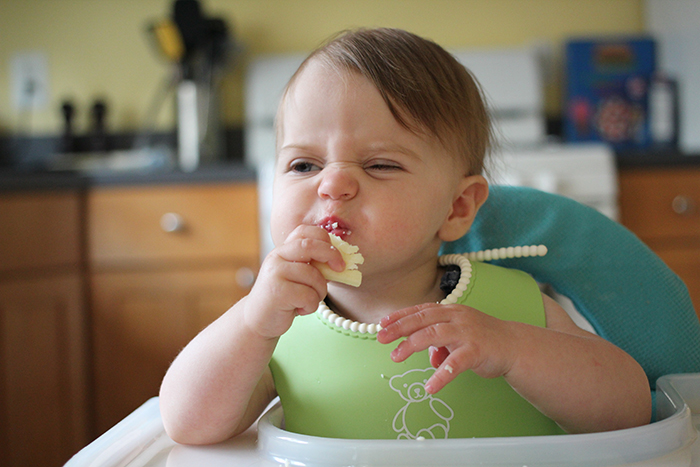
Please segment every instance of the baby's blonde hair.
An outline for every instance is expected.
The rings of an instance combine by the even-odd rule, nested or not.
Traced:
[[[386,28],[362,29],[344,32],[311,53],[301,65],[288,83],[283,100],[308,63],[317,60],[340,71],[356,72],[368,79],[376,86],[393,115],[400,124],[412,132],[434,137],[450,152],[456,155],[465,165],[467,174],[479,174],[483,172],[485,158],[491,147],[493,140],[490,120],[481,88],[473,75],[449,53],[434,42],[403,30]],[[279,126],[281,111],[277,111],[278,138],[281,130]]]

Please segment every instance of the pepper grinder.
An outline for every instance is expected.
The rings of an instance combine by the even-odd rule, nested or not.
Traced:
[[[105,102],[101,100],[96,100],[91,108],[92,126],[92,133],[90,139],[90,150],[96,152],[105,152],[109,149],[108,147],[106,135],[105,119],[107,111],[107,106]]]
[[[61,143],[60,153],[70,153],[74,152],[73,120],[75,113],[75,106],[71,101],[65,100],[61,106],[61,110],[63,117],[64,128]]]

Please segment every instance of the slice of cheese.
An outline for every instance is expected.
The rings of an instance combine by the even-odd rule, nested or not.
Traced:
[[[362,279],[362,275],[357,266],[364,263],[364,258],[359,252],[359,248],[346,242],[339,237],[333,234],[329,234],[332,245],[340,252],[345,263],[345,269],[341,272],[334,271],[325,263],[313,262],[313,265],[320,270],[320,271],[327,280],[341,283],[356,287],[360,286]]]

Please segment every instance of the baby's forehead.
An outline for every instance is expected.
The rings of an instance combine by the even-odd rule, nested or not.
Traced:
[[[374,82],[362,75],[359,71],[331,65],[327,61],[319,59],[312,59],[301,67],[290,81],[284,91],[279,103],[275,123],[278,136],[283,128],[286,118],[296,118],[298,112],[306,113],[310,105],[323,107],[324,103],[336,103],[335,99],[337,95],[341,101],[350,94],[352,99],[364,92],[376,93],[377,99],[374,103],[391,110],[384,95]]]
[[[423,131],[422,125],[416,118],[385,90],[380,87],[377,83],[358,69],[350,68],[345,65],[336,63],[322,57],[315,57],[304,63],[289,82],[280,101],[278,113],[278,124],[282,123],[285,110],[293,110],[299,96],[297,91],[300,87],[304,88],[304,98],[316,100],[323,93],[315,91],[314,84],[328,92],[329,88],[331,95],[338,93],[338,95],[357,92],[369,92],[375,94],[380,99],[381,105],[390,111],[398,123],[412,132],[424,136],[429,133]]]
[[[335,87],[338,92],[345,92],[358,86],[369,86],[381,94],[383,94],[374,82],[357,70],[351,69],[320,58],[312,58],[309,62],[305,63],[294,76],[288,84],[282,99],[281,104],[285,104],[288,100],[290,96],[294,96],[298,87],[311,81],[326,87]]]
[[[381,97],[383,104],[393,116],[394,121],[407,131],[431,144],[439,145],[442,149],[446,149],[454,163],[459,163],[460,169],[463,162],[461,157],[457,155],[452,147],[446,147],[443,141],[437,135],[430,131],[406,109],[386,92],[382,91],[376,83],[358,70],[348,68],[321,58],[312,58],[296,73],[288,85],[282,98],[276,120],[277,148],[279,152],[279,145],[283,138],[285,117],[294,118],[295,110],[304,107],[304,102],[297,102],[296,90],[301,84],[305,88],[306,98],[314,99],[316,96],[313,86],[307,87],[308,80],[316,81],[321,80],[323,85],[337,87],[337,92],[350,92],[358,86],[369,86]]]

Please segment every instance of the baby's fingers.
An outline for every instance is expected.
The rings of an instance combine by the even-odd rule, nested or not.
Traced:
[[[321,299],[326,296],[326,282],[322,275],[309,263],[301,259],[295,259],[298,253],[300,258],[304,255],[296,252],[292,245],[284,245],[272,252],[263,262],[254,291],[269,297],[275,296],[281,298],[286,296],[285,284],[298,284],[312,288]]]
[[[342,271],[345,266],[342,256],[328,241],[306,238],[297,238],[283,245],[278,249],[278,253],[283,260],[290,262],[306,263],[311,264],[315,261],[321,263],[327,263],[333,270]]]
[[[462,369],[456,362],[452,361],[447,357],[425,384],[425,388],[428,393],[433,394],[437,393],[449,383],[456,378],[458,374],[467,369],[468,368]]]
[[[434,368],[438,368],[445,360],[450,353],[446,347],[442,347],[430,346],[429,349],[430,363]]]
[[[408,316],[412,315],[432,306],[434,304],[426,303],[398,310],[381,319],[380,323],[383,328],[386,328]]]
[[[403,362],[415,353],[426,350],[432,346],[441,344],[436,344],[436,330],[433,328],[427,328],[410,335],[407,339],[403,340],[390,354],[391,358],[394,362]]]
[[[311,263],[313,261],[320,263],[327,263],[330,268],[338,272],[342,271],[345,267],[345,263],[341,254],[331,243],[330,237],[326,231],[316,226],[302,225],[297,228],[289,235],[280,249],[280,252],[283,258],[288,261]]]
[[[421,330],[437,324],[446,322],[447,317],[440,307],[440,305],[427,303],[415,306],[396,311],[380,321],[382,328],[377,336],[379,343],[390,343],[402,337],[407,337]]]

